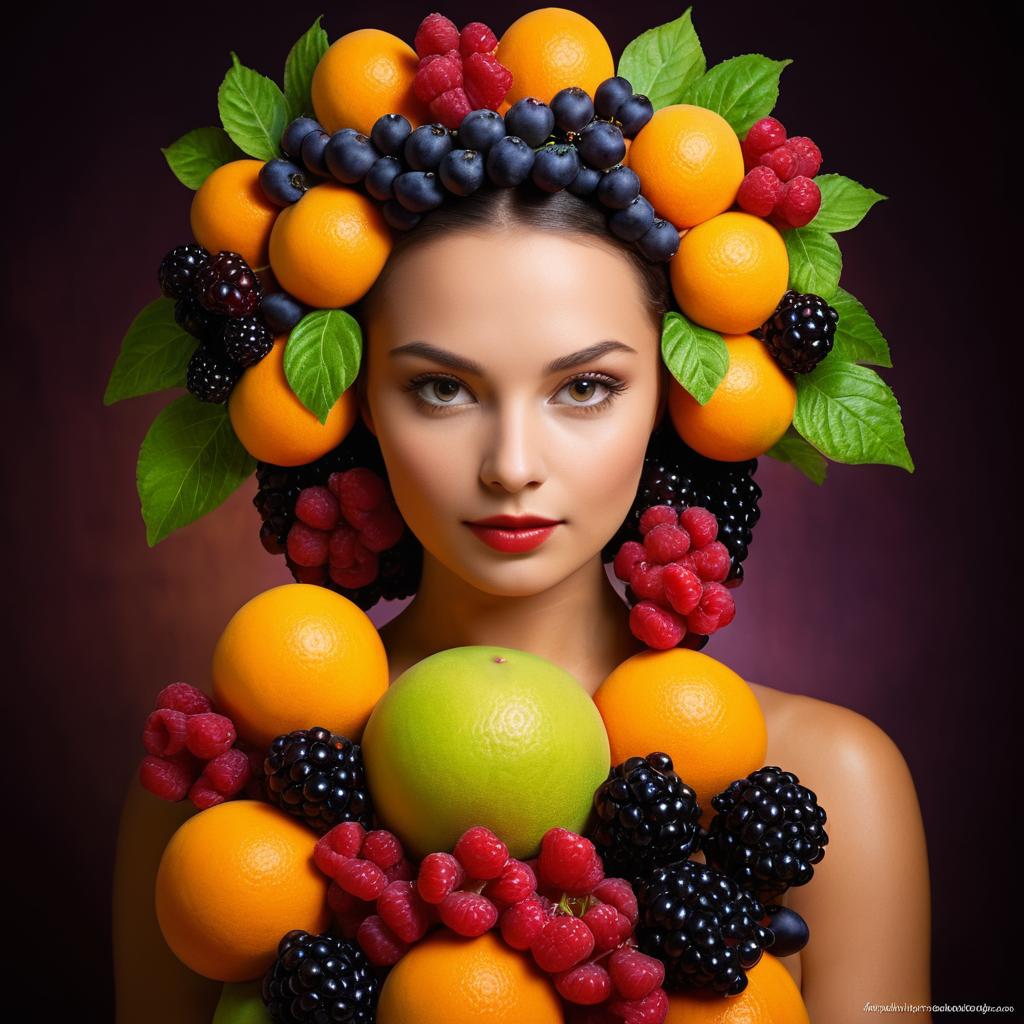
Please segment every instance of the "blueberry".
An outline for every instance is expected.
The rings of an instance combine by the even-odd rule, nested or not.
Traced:
[[[302,140],[300,148],[301,162],[310,173],[323,177],[330,177],[330,172],[327,167],[324,156],[325,149],[331,137],[327,132],[320,129],[307,133]]]
[[[604,81],[599,85],[594,95],[595,111],[599,117],[607,119],[616,118],[618,109],[633,93],[632,85],[628,80],[620,76],[615,76]]]
[[[608,170],[602,178],[597,187],[597,197],[602,204],[613,209],[622,209],[628,206],[640,193],[641,184],[639,179],[633,170],[623,165],[619,165]]]
[[[555,125],[564,132],[580,132],[593,119],[595,110],[593,101],[583,88],[573,86],[560,90],[553,98],[550,105],[555,118]]]
[[[770,919],[769,927],[776,938],[771,948],[773,956],[787,956],[802,949],[809,941],[809,929],[803,918],[796,912],[786,907],[772,904],[764,908]]]
[[[644,235],[652,227],[654,220],[654,208],[644,196],[638,195],[625,209],[618,209],[609,214],[608,225],[611,231],[621,239],[632,242],[637,240]]]
[[[350,132],[344,129],[332,135],[324,151],[325,162],[332,175],[339,181],[348,184],[353,184],[363,179],[380,155],[368,137],[358,132]]]
[[[416,213],[420,213],[439,207],[445,198],[436,174],[430,171],[415,170],[401,173],[394,179],[393,188],[396,200],[407,210]]]
[[[538,187],[548,192],[556,192],[565,188],[575,179],[580,169],[579,156],[575,146],[570,143],[557,143],[546,145],[536,151],[535,159],[531,171],[532,180]]]
[[[640,94],[634,94],[625,101],[615,116],[622,126],[622,133],[627,138],[633,138],[652,119],[654,111],[652,103],[647,96]]]
[[[529,176],[535,157],[534,151],[524,139],[514,136],[505,136],[491,147],[486,157],[486,168],[488,176],[495,185],[502,187],[515,187],[522,183]]]
[[[406,209],[394,199],[385,201],[382,205],[381,211],[385,220],[392,228],[402,231],[408,230],[416,226],[422,218],[421,214],[414,213]]]
[[[602,172],[594,168],[582,165],[576,177],[567,187],[568,191],[579,196],[590,196],[596,191],[598,184],[602,177]]]
[[[393,181],[404,169],[400,160],[393,156],[387,155],[378,158],[367,172],[364,183],[368,193],[374,198],[382,201],[393,198]]]
[[[657,217],[650,228],[637,241],[637,247],[646,258],[654,262],[666,262],[672,258],[678,250],[680,239],[679,231],[672,223]]]
[[[478,151],[473,149],[456,149],[446,154],[439,167],[438,173],[442,183],[448,191],[460,196],[468,196],[480,188],[485,178],[484,156]]]
[[[382,154],[395,157],[401,156],[403,147],[406,139],[412,130],[411,124],[402,114],[390,113],[379,117],[372,127],[370,136],[375,146]]]
[[[301,144],[306,135],[313,131],[323,130],[319,122],[312,118],[303,116],[296,118],[287,125],[281,137],[281,148],[285,155],[298,163],[301,159]]]
[[[554,129],[555,121],[554,114],[549,106],[531,97],[518,100],[506,113],[504,119],[506,132],[511,136],[517,136],[533,149],[543,145]]]
[[[404,143],[403,156],[406,163],[413,171],[435,171],[442,159],[453,147],[451,134],[446,127],[438,123],[434,123],[421,126],[412,131]]]
[[[470,111],[463,119],[458,128],[458,144],[465,149],[486,153],[490,146],[508,133],[502,116],[495,111],[487,108]]]
[[[275,204],[284,207],[298,201],[309,186],[307,171],[289,160],[275,158],[265,163],[259,173],[259,183],[265,195]]]
[[[577,142],[580,155],[589,166],[602,170],[618,164],[625,156],[626,148],[622,133],[619,128],[608,121],[594,120],[584,128]]]
[[[275,336],[290,331],[302,318],[309,308],[286,292],[281,291],[264,295],[261,299],[260,311],[268,328]]]

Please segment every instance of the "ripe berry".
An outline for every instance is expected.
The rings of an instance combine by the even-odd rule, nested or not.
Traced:
[[[191,753],[204,761],[208,761],[227,751],[235,742],[238,736],[230,718],[213,712],[190,715],[186,720],[186,745]]]
[[[295,516],[308,526],[320,530],[333,530],[337,524],[341,513],[337,497],[325,486],[314,486],[303,489],[298,495],[295,505]]]
[[[743,179],[737,192],[736,201],[742,210],[757,216],[766,217],[776,208],[784,192],[783,184],[774,170],[767,166],[759,165],[750,170]]]
[[[446,189],[455,195],[467,196],[478,190],[483,185],[486,175],[484,158],[481,152],[475,149],[454,149],[443,158],[438,170],[439,178]]]
[[[281,138],[281,148],[284,154],[296,164],[302,164],[301,147],[306,136],[312,132],[323,130],[319,122],[312,117],[302,116],[292,120],[286,127]]]
[[[693,551],[692,556],[694,567],[699,578],[705,582],[722,582],[727,578],[730,565],[730,558],[728,550],[721,541],[714,541],[703,547]]]
[[[799,160],[798,175],[813,178],[819,171],[822,161],[822,155],[818,146],[809,137],[797,136],[789,139],[786,144],[792,151],[796,152]]]
[[[592,120],[582,131],[576,143],[582,158],[589,166],[602,170],[609,168],[621,162],[625,155],[626,150],[623,134],[619,127],[606,120]]]
[[[616,76],[605,80],[598,86],[594,94],[594,105],[597,116],[610,120],[616,117],[619,109],[624,102],[633,95],[633,87],[628,80],[620,76]]]
[[[520,137],[506,136],[493,145],[487,154],[486,163],[487,174],[492,183],[500,187],[515,187],[523,183],[530,174],[535,156],[534,151],[529,144]],[[508,118],[506,114],[506,126],[508,130]]]
[[[595,880],[592,873],[601,863],[593,843],[585,837],[558,827],[548,830],[542,838],[538,866],[540,879],[544,884],[571,894],[575,893],[584,894],[589,893],[593,887],[603,876],[603,870]]]
[[[200,245],[193,243],[186,243],[175,248],[165,255],[158,269],[158,282],[163,296],[176,300],[192,293],[196,276],[199,270],[209,259],[209,252]]]
[[[680,525],[690,534],[694,548],[702,548],[716,540],[718,533],[718,520],[708,509],[700,507],[690,506],[679,512]]]
[[[531,171],[532,181],[542,190],[553,193],[565,188],[578,174],[580,166],[578,153],[575,145],[563,143],[546,144],[536,152]]]
[[[382,204],[381,213],[387,223],[395,230],[404,231],[410,230],[418,224],[422,218],[421,214],[408,210],[395,199],[389,199]]]
[[[389,884],[378,897],[376,903],[377,912],[383,921],[400,940],[409,944],[419,941],[426,933],[432,921],[429,905],[425,903],[419,895],[414,884],[408,881],[396,881]]]
[[[363,858],[371,861],[383,870],[391,868],[398,864],[402,859],[404,854],[401,844],[397,837],[389,831],[381,829],[377,829],[367,833],[363,842],[360,854]]]
[[[396,113],[389,113],[381,116],[374,124],[371,130],[371,140],[378,151],[385,155],[395,157],[401,156],[405,141],[412,130],[411,124],[403,115]]]
[[[495,110],[484,108],[472,110],[462,121],[457,128],[457,143],[462,147],[484,153],[496,142],[507,134],[504,119]]]
[[[662,961],[624,945],[612,954],[608,962],[608,969],[616,989],[622,998],[628,1000],[642,1000],[664,983],[665,975],[665,966]]]
[[[756,333],[765,343],[780,366],[791,373],[809,373],[832,351],[839,318],[838,312],[822,297],[811,293],[800,293],[790,289],[783,296],[773,315]]]
[[[362,180],[381,155],[368,137],[360,133],[348,133],[340,131],[332,135],[324,151],[325,162],[332,175],[339,181],[348,184],[353,184]]]
[[[505,114],[504,118],[506,130],[509,136],[516,136],[532,148],[536,148],[544,144],[555,128],[555,116],[550,106],[531,97],[527,97],[516,102]]]
[[[273,345],[273,337],[262,319],[256,316],[248,316],[229,320],[225,323],[222,334],[222,341],[225,353],[229,359],[242,367],[248,367],[256,364],[269,353]]]
[[[759,159],[758,164],[772,169],[783,183],[788,181],[797,174],[800,162],[797,151],[789,149],[785,144],[762,155]]]
[[[284,207],[291,205],[299,200],[310,185],[308,173],[304,167],[290,160],[274,158],[265,163],[259,172],[258,181],[265,196],[272,202],[279,206]]]
[[[371,166],[367,172],[364,181],[367,192],[374,198],[380,201],[384,201],[393,197],[393,181],[404,169],[400,160],[393,156],[385,155],[378,158]]]
[[[568,970],[589,957],[593,953],[595,942],[594,935],[582,919],[567,915],[557,914],[548,921],[530,948],[534,959],[541,969],[552,974]]]
[[[550,106],[558,129],[566,133],[579,133],[593,119],[595,110],[593,100],[586,91],[577,86],[560,89],[551,100]]]
[[[262,288],[259,280],[241,255],[229,251],[222,251],[208,260],[196,273],[195,292],[202,306],[211,313],[229,317],[241,317],[253,314],[259,305]]]
[[[185,799],[194,783],[200,774],[200,762],[185,749],[167,758],[149,754],[142,759],[139,770],[140,783],[145,789],[164,800],[175,802]]]
[[[483,826],[474,826],[466,831],[457,841],[452,853],[472,879],[494,879],[499,877],[509,859],[508,847],[489,829]]]
[[[149,715],[143,728],[143,743],[148,753],[161,757],[170,757],[180,752],[185,746],[187,738],[187,726],[188,716],[182,712],[168,708],[158,708]]]
[[[327,167],[324,152],[332,136],[321,128],[319,128],[306,134],[302,139],[300,153],[300,160],[303,166],[311,173],[319,177],[326,178],[330,177],[330,173]],[[343,129],[347,131],[354,131],[354,129]]]
[[[416,883],[421,896],[427,903],[440,904],[444,898],[462,885],[465,875],[462,865],[452,854],[445,852],[435,852],[427,855],[421,863]]]
[[[686,623],[673,612],[663,609],[648,600],[641,600],[630,609],[629,624],[634,635],[649,647],[658,650],[664,650],[677,646],[686,634]]]
[[[499,43],[494,33],[486,24],[479,22],[470,22],[464,26],[460,33],[458,45],[461,53],[465,58],[475,54],[492,53]]]
[[[605,903],[612,905],[630,921],[631,925],[635,926],[638,918],[638,907],[636,897],[631,884],[623,878],[604,878],[594,889],[592,895]]]
[[[751,166],[756,165],[762,155],[779,147],[786,141],[786,130],[780,121],[771,117],[765,117],[758,120],[749,130],[742,144],[744,156]]]
[[[403,149],[403,157],[409,168],[415,171],[434,171],[445,155],[453,149],[451,133],[441,124],[426,124],[415,129],[406,140]]]
[[[613,906],[606,904],[597,904],[586,911],[581,918],[595,936],[595,952],[599,954],[616,948],[629,937],[632,931],[632,923]]]
[[[485,108],[496,110],[504,99],[512,84],[513,75],[492,54],[483,52],[475,52],[463,58],[463,71],[464,87],[472,109]]]
[[[498,877],[490,881],[483,890],[483,894],[497,903],[509,906],[528,897],[536,891],[537,879],[531,867],[524,862],[514,859],[509,859]]]
[[[698,574],[688,568],[678,564],[665,565],[662,577],[665,598],[675,612],[682,616],[686,616],[697,607],[703,592],[703,583]],[[725,570],[728,571],[728,563]]]
[[[639,240],[653,225],[655,217],[653,206],[644,196],[638,195],[625,208],[613,210],[608,216],[608,224],[611,231],[617,236],[625,241],[634,242]]]
[[[417,29],[414,39],[414,48],[418,56],[422,58],[427,55],[445,53],[459,46],[460,35],[456,25],[448,18],[436,12],[428,15],[423,19]]]
[[[186,372],[186,389],[201,401],[219,404],[225,402],[244,369],[210,346],[201,343],[192,354]]]
[[[697,607],[686,616],[687,627],[691,632],[708,636],[732,622],[735,616],[735,603],[730,591],[718,582],[705,582],[703,593]]]
[[[803,227],[815,218],[820,209],[821,197],[819,186],[809,177],[796,175],[784,185],[781,196],[773,211],[777,218],[782,219],[789,227],[796,228]]]
[[[398,962],[408,950],[409,946],[396,936],[379,915],[374,914],[365,918],[359,926],[356,933],[356,940],[371,964],[380,967],[390,966]]]
[[[329,561],[329,544],[330,536],[327,531],[311,528],[301,521],[296,521],[288,532],[286,548],[289,559],[299,566],[306,567],[324,566]]]
[[[596,169],[582,164],[576,177],[567,187],[568,192],[583,197],[594,195],[603,173]]]
[[[433,172],[417,170],[403,172],[394,179],[393,186],[395,197],[402,207],[411,212],[422,213],[440,206],[445,198],[438,178]]]
[[[430,102],[429,107],[432,115],[441,126],[454,130],[473,108],[474,104],[463,87],[457,86],[442,93]]]
[[[629,206],[640,194],[641,185],[639,178],[631,168],[621,165],[609,169],[601,179],[597,189],[597,198],[605,206],[611,209],[623,209]]]
[[[261,300],[260,312],[267,327],[274,336],[289,333],[298,323],[307,311],[307,307],[292,296],[282,291],[263,296]]]
[[[612,994],[612,980],[607,970],[598,963],[588,962],[556,975],[554,981],[556,989],[563,998],[574,1004],[590,1006],[602,1003],[609,999]]]
[[[549,918],[545,903],[541,897],[531,896],[517,902],[503,912],[500,921],[500,928],[504,942],[512,948],[525,951],[530,948],[540,935]]]
[[[680,239],[679,231],[672,223],[660,218],[656,218],[647,232],[638,239],[636,243],[638,248],[645,257],[653,262],[668,262],[675,255],[678,250]]]
[[[640,94],[633,94],[623,102],[615,115],[615,119],[620,122],[623,136],[630,139],[634,138],[646,125],[652,118],[654,113],[653,104],[647,96]]]
[[[485,933],[497,923],[498,913],[496,906],[485,897],[477,893],[461,891],[455,891],[444,898],[438,906],[438,913],[443,924],[460,935],[468,937],[476,937]]]
[[[188,683],[182,682],[167,685],[158,693],[155,704],[156,709],[168,708],[190,715],[212,710],[212,703],[209,697],[202,691]]]

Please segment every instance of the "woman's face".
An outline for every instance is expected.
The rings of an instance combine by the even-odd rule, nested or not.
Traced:
[[[661,412],[664,384],[659,331],[652,321],[637,273],[620,253],[582,238],[519,227],[443,236],[402,254],[368,314],[366,361],[359,388],[364,420],[379,440],[398,509],[427,552],[476,589],[499,596],[527,596],[554,586],[593,559],[614,534],[629,511],[638,484],[647,442]],[[527,551],[497,550],[467,523],[503,514],[541,517],[559,522],[543,542]]]

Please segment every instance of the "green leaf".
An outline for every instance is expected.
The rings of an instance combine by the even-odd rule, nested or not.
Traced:
[[[821,207],[812,222],[814,228],[832,233],[848,230],[858,225],[873,205],[887,197],[842,175],[836,174],[819,175],[813,179],[821,191]]]
[[[756,121],[770,114],[778,100],[779,80],[783,69],[793,62],[789,59],[777,61],[758,54],[747,54],[728,59],[714,66],[687,87],[677,102],[695,104],[715,111],[728,121],[742,140]]]
[[[789,278],[789,287],[801,293],[813,293],[831,302],[837,290],[842,268],[842,258],[838,244],[830,234],[813,226],[782,231],[789,258],[790,269]]]
[[[122,347],[109,379],[103,399],[106,406],[126,398],[153,393],[169,388],[185,386],[185,373],[190,358],[197,344],[196,339],[183,330],[174,319],[174,301],[167,298],[158,298],[143,309],[132,322],[122,342]]]
[[[655,110],[679,102],[687,86],[706,71],[706,59],[692,22],[690,6],[678,19],[646,31],[627,44],[620,58],[617,74],[629,80],[636,93],[645,95],[650,99]]]
[[[287,122],[287,107],[284,95],[273,81],[241,64],[236,53],[231,51],[233,66],[228,71],[218,91],[218,107],[221,120],[226,132],[242,151],[252,157],[266,161],[280,156],[280,139]]]
[[[204,127],[192,131],[161,150],[171,170],[182,184],[193,190],[197,190],[211,173],[224,164],[246,156],[221,127]]]
[[[185,395],[167,405],[153,422],[142,444],[137,465],[137,484],[149,546],[153,546],[175,530],[192,522],[221,504],[254,472],[256,462],[244,449],[232,430],[226,405],[199,402],[193,395]]]
[[[710,399],[728,369],[729,360],[728,351],[721,335],[690,321],[678,312],[671,311],[664,315],[661,345],[662,358],[677,381],[702,405]]]
[[[872,369],[835,359],[830,355],[809,374],[797,375],[797,402],[793,425],[808,442],[833,461],[850,464],[878,463],[892,465],[913,471],[913,462],[906,446],[899,405],[888,385]]]
[[[328,35],[320,25],[321,14],[313,24],[293,45],[286,60],[284,75],[284,93],[287,109],[287,121],[313,112],[311,97],[311,84],[314,70],[329,46]]]
[[[284,369],[289,385],[306,408],[315,414],[321,423],[326,422],[327,416],[339,397],[354,381],[358,373],[362,352],[362,338],[358,322],[344,310],[332,309],[309,312],[291,331],[284,351]]]
[[[790,427],[785,435],[770,449],[764,454],[779,461],[793,466],[818,486],[824,482],[827,470],[827,462],[823,455]]]
[[[864,306],[851,294],[840,287],[830,302],[840,316],[831,357],[849,362],[864,363],[885,367],[892,367],[888,344]]]

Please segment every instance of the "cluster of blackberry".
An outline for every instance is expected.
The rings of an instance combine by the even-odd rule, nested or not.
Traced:
[[[752,333],[763,341],[778,363],[786,372],[802,374],[811,372],[832,350],[839,319],[838,313],[823,297],[810,293],[799,293],[790,288],[784,294],[772,316]]]

